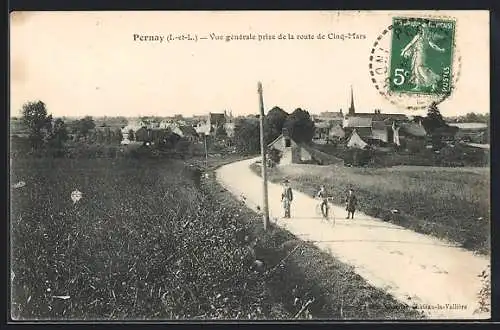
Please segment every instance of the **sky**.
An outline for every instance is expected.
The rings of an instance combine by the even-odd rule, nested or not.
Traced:
[[[262,81],[265,111],[277,105],[289,113],[299,107],[314,113],[329,111],[347,110],[350,100],[350,85],[354,91],[356,111],[371,112],[377,107],[388,113],[422,114],[422,111],[407,111],[394,106],[379,94],[372,83],[368,67],[370,51],[374,42],[395,16],[424,14],[420,12],[345,11],[247,12],[148,12],[13,12],[10,18],[10,90],[11,116],[18,116],[22,105],[28,101],[42,100],[54,116],[161,116],[202,114],[231,110],[234,116],[259,112],[257,82]],[[439,108],[446,117],[472,112],[489,113],[489,11],[428,11],[425,15],[450,16],[456,19],[456,47],[461,57],[460,74],[452,96],[440,104]],[[134,34],[148,36],[188,35],[207,38],[211,33],[222,35],[234,34],[277,35],[281,33],[294,35],[355,33],[366,37],[354,40],[245,40],[221,41],[209,40],[160,42],[134,40]]]

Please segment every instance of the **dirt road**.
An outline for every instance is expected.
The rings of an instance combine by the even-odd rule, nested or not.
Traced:
[[[347,220],[344,208],[331,205],[336,220],[334,225],[324,222],[315,212],[317,201],[310,196],[294,191],[294,198],[292,206],[292,219],[283,219],[280,201],[281,188],[278,184],[268,183],[269,203],[271,220],[300,238],[309,241],[338,259],[353,266],[356,272],[371,284],[386,291],[402,302],[421,309],[431,319],[483,319],[491,317],[489,313],[475,313],[478,303],[477,295],[481,288],[481,282],[478,276],[490,263],[489,258],[475,255],[450,243],[406,229],[360,213],[356,214],[355,220]],[[262,180],[248,167],[257,159],[250,159],[223,166],[217,170],[217,179],[227,189],[240,198],[245,200],[248,206],[255,209],[262,203]]]

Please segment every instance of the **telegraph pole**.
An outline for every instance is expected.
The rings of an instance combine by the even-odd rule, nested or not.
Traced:
[[[208,156],[207,139],[207,134],[209,133],[204,132],[204,139],[205,155],[205,167],[209,168],[208,167]]]
[[[267,171],[266,148],[264,136],[264,114],[263,95],[262,86],[261,82],[258,82],[258,90],[259,98],[260,114],[259,118],[260,124],[260,133],[261,155],[262,159],[261,162],[263,185],[263,214],[264,230],[267,230],[269,223],[268,193],[267,178]]]

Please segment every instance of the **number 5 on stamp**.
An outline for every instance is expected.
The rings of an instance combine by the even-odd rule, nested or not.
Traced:
[[[454,49],[455,22],[451,20],[416,18],[398,18],[393,17],[390,66],[390,90],[396,92],[426,94],[449,94],[452,89],[452,69]]]

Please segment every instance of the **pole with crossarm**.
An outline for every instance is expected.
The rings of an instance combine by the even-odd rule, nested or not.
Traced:
[[[259,105],[260,109],[260,114],[259,118],[260,124],[260,133],[261,155],[262,159],[261,162],[263,185],[263,213],[264,231],[269,227],[269,216],[268,197],[267,174],[266,148],[264,136],[264,116],[263,93],[262,86],[261,82],[258,82]]]

